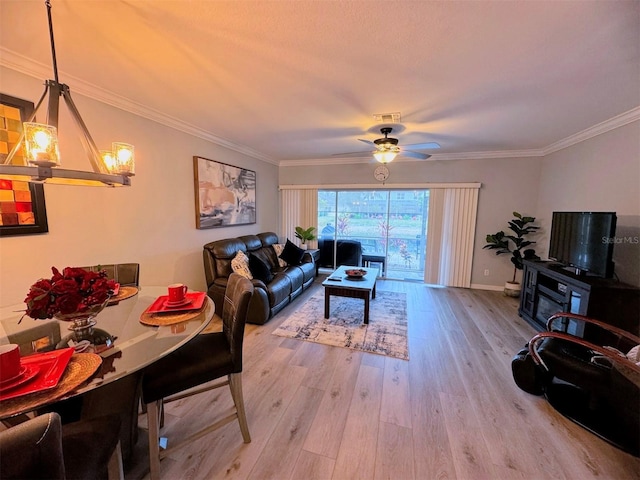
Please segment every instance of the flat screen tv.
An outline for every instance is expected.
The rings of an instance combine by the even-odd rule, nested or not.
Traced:
[[[612,259],[617,216],[615,212],[554,212],[552,218],[549,253],[550,258],[566,266],[575,268],[577,274],[589,274],[610,279],[613,275],[614,265]]]

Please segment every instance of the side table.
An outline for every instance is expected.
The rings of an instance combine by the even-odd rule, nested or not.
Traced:
[[[362,254],[362,262],[364,267],[370,267],[370,263],[376,263],[381,264],[381,277],[385,277],[386,274],[385,269],[385,265],[386,261],[385,256],[375,255],[370,255]]]

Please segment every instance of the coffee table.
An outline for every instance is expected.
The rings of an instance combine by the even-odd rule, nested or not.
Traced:
[[[330,295],[353,298],[359,298],[364,300],[364,323],[369,324],[369,303],[371,298],[375,300],[376,288],[376,278],[379,269],[347,266],[341,266],[325,279],[322,284],[325,289],[325,300],[324,317],[329,319],[330,309]],[[346,270],[357,268],[368,272],[362,278],[354,279],[350,278],[345,274]]]

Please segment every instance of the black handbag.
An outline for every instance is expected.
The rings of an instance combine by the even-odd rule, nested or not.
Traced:
[[[541,395],[543,392],[543,381],[545,374],[543,368],[537,365],[530,354],[528,347],[522,349],[513,357],[511,365],[513,377],[515,382],[518,387],[528,393],[535,395]]]

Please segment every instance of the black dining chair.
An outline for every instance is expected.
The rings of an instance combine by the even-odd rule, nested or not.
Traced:
[[[174,352],[156,362],[144,371],[142,385],[142,398],[147,409],[149,444],[150,478],[154,480],[160,478],[160,460],[171,452],[237,419],[245,444],[251,441],[245,413],[241,382],[243,338],[249,303],[253,292],[252,282],[234,272],[229,278],[225,293],[222,315],[223,330],[219,332],[199,335]],[[229,385],[234,404],[233,408],[223,417],[192,434],[170,448],[160,451],[159,442],[159,427],[160,405],[220,387]],[[212,382],[223,377],[227,377],[225,381]]]
[[[107,416],[91,420],[62,425],[60,416],[55,411],[31,419],[0,432],[0,475],[2,479],[90,479],[124,478],[119,448],[119,418],[115,416]]]
[[[100,271],[104,270],[107,274],[107,277],[114,280],[122,286],[139,286],[139,273],[140,267],[138,263],[123,263],[119,264],[105,264],[81,267],[90,271]]]

